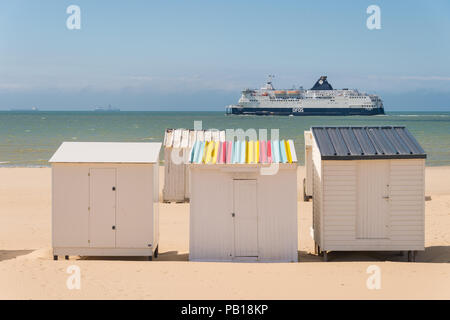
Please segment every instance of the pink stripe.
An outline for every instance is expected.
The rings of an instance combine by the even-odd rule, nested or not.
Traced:
[[[217,163],[221,164],[223,163],[222,158],[223,160],[223,142],[219,142],[218,154]]]
[[[227,144],[227,150],[226,163],[231,163],[232,161],[232,148],[233,146],[231,141],[228,141]]]
[[[217,142],[219,143],[218,152],[216,163],[218,164],[222,163],[221,161],[222,157],[222,153],[221,142]]]
[[[266,152],[267,142],[265,141],[260,141],[260,163],[267,163],[267,150]]]
[[[271,142],[269,139],[267,142],[267,161],[268,163],[272,163],[272,157]]]
[[[227,153],[226,146],[226,142],[222,142],[221,146],[222,150],[221,159],[221,163],[226,163],[226,151]]]

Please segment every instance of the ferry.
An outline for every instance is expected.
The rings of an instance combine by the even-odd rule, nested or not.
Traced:
[[[266,85],[259,89],[244,89],[237,105],[231,105],[226,108],[226,113],[236,115],[282,115],[305,116],[323,116],[374,115],[380,115],[384,114],[383,102],[379,96],[374,94],[368,94],[360,92],[356,89],[334,89],[327,80],[327,76],[321,76],[311,89],[303,89],[303,87],[290,89],[275,89],[272,83],[273,75],[270,75]]]

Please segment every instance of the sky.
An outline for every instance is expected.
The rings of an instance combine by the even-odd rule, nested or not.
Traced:
[[[275,88],[311,87],[320,75],[326,75],[334,88],[353,88],[380,95],[387,111],[450,111],[450,0],[419,1],[343,0],[302,1],[168,0],[127,1],[57,0],[35,1],[8,0],[0,2],[0,110],[37,107],[42,110],[89,110],[95,107],[111,105],[126,110],[223,110],[226,105],[237,103],[241,90],[248,87],[259,88],[265,83],[269,74],[276,75],[273,81]],[[379,5],[381,12],[381,29],[369,30],[365,23],[370,15],[366,11],[369,5]],[[80,30],[68,30],[66,22],[70,15],[66,11],[70,5],[80,6]]]

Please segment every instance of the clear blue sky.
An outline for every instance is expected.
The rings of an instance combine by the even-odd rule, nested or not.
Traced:
[[[32,1],[9,0],[0,2],[0,109],[38,107],[42,109],[81,110],[111,104],[126,110],[222,110],[225,105],[237,102],[239,91],[245,87],[260,87],[268,74],[276,74],[275,87],[290,87],[295,84],[310,88],[320,75],[328,75],[330,83],[337,88],[348,87],[382,95],[388,110],[450,110],[450,0],[423,1],[264,1],[205,0],[111,1],[73,0]],[[67,30],[66,25],[66,9],[71,3],[81,7],[81,30]],[[381,7],[381,30],[367,30],[366,25],[366,9],[371,3]]]

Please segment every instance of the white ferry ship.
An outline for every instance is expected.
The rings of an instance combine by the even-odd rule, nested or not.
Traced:
[[[260,89],[246,89],[242,91],[242,94],[237,105],[231,105],[227,107],[226,114],[249,115],[293,115],[297,116],[308,115],[324,115],[328,116],[343,115],[377,115],[384,114],[384,109],[382,101],[379,96],[371,94],[361,93],[356,89],[335,89],[327,82],[327,76],[321,76],[320,78],[311,89],[285,89],[277,90],[273,87],[272,82],[272,74],[265,86]]]

